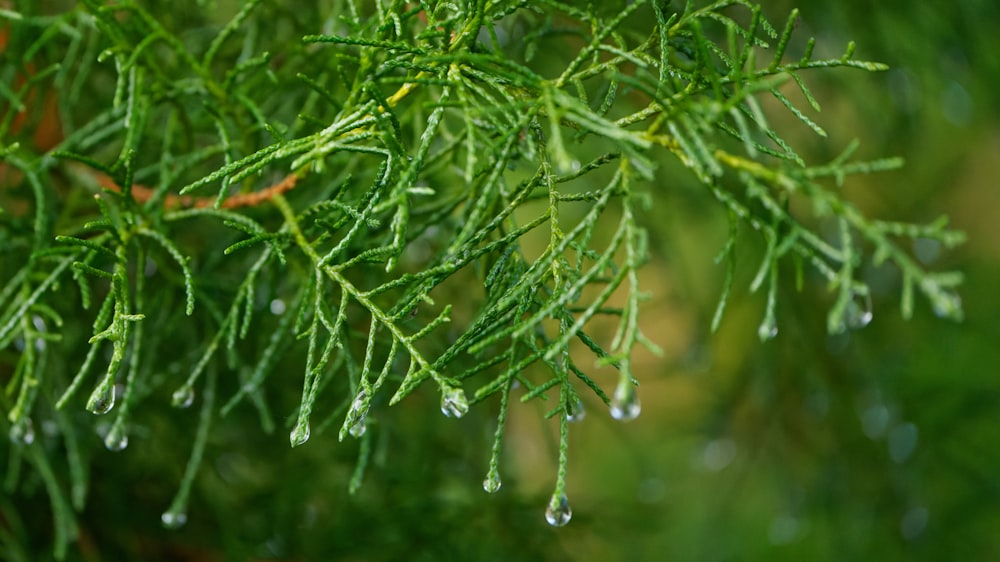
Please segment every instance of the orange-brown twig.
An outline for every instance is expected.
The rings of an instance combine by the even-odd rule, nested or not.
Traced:
[[[249,193],[234,195],[226,198],[221,202],[220,207],[226,209],[256,206],[269,200],[275,196],[289,191],[295,187],[298,177],[294,174],[289,174],[279,182],[262,190]],[[214,206],[216,199],[212,197],[196,197],[185,195],[166,194],[163,203],[164,209],[205,208]],[[143,185],[134,184],[131,188],[131,194],[137,202],[142,203],[151,200],[156,191]],[[103,188],[120,193],[122,188],[104,174],[97,174],[97,182]]]

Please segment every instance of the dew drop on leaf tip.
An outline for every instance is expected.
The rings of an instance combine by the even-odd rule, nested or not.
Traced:
[[[586,412],[583,404],[581,400],[577,399],[569,404],[566,409],[567,422],[580,422],[585,418]]]
[[[861,329],[868,325],[873,319],[872,306],[871,298],[868,294],[863,297],[856,297],[848,302],[844,310],[844,321],[847,327],[853,330]]]
[[[572,519],[572,511],[569,505],[567,497],[563,494],[558,496],[553,496],[549,503],[548,507],[545,513],[545,518],[549,525],[556,527],[560,527],[566,525]]]
[[[299,423],[290,433],[290,442],[292,447],[298,446],[304,444],[309,440],[311,431],[308,423]]]
[[[496,493],[501,487],[502,483],[498,473],[494,471],[490,471],[487,476],[487,477],[483,482],[483,486],[484,490],[488,493]]]
[[[113,428],[107,435],[104,440],[104,444],[109,451],[116,452],[124,450],[128,445],[129,439],[126,431]]]
[[[367,393],[362,388],[353,401],[346,417],[346,423],[348,423],[348,432],[353,436],[357,438],[361,437],[367,431],[367,416],[370,405],[367,401]]]
[[[614,419],[622,421],[629,421],[638,417],[641,411],[641,406],[637,392],[633,384],[629,381],[625,380],[620,382],[617,386],[611,401],[610,410],[611,415]]]
[[[108,413],[114,407],[115,401],[115,390],[114,385],[106,385],[102,383],[94,390],[89,399],[86,407],[88,411],[98,415]]]
[[[362,437],[366,433],[367,429],[367,423],[366,418],[360,418],[352,425],[350,427],[348,431],[353,437],[358,438]]]
[[[759,327],[758,331],[758,335],[761,341],[767,341],[772,339],[776,337],[778,333],[778,329],[776,324],[768,321],[764,321]]]
[[[172,398],[172,405],[177,408],[188,408],[193,404],[195,397],[195,393],[192,387],[185,385],[173,393]]]
[[[9,436],[12,442],[27,446],[32,444],[35,439],[35,434],[33,424],[30,418],[25,418],[12,425],[9,431]]]
[[[441,411],[446,417],[459,418],[465,415],[469,409],[469,405],[464,391],[458,387],[449,389],[442,394],[441,405]]]
[[[950,293],[943,293],[932,299],[932,308],[935,315],[941,318],[961,319],[963,315],[961,297],[956,294]]]
[[[168,529],[177,529],[185,525],[187,518],[186,514],[182,511],[172,511],[168,510],[161,515],[161,521],[164,527]]]

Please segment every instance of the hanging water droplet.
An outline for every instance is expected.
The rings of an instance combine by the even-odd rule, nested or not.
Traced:
[[[114,407],[115,401],[115,390],[113,384],[100,383],[94,390],[89,398],[86,408],[94,414],[104,414],[108,412]]]
[[[299,422],[290,434],[290,438],[291,446],[293,447],[301,445],[308,441],[310,434],[310,427],[308,422]]]
[[[945,318],[951,318],[959,321],[963,315],[961,297],[956,294],[943,291],[931,297],[933,311],[938,317]]]
[[[778,333],[778,329],[774,319],[770,317],[766,317],[760,325],[758,329],[758,335],[761,341],[767,341],[776,337]]]
[[[443,393],[441,401],[441,412],[448,417],[459,418],[463,416],[468,412],[469,406],[465,393],[461,388],[453,387]]]
[[[629,421],[638,417],[641,411],[641,406],[635,386],[626,378],[618,383],[611,401],[610,410],[611,415],[614,419],[622,421]]]
[[[187,520],[186,512],[180,511],[168,510],[161,515],[161,521],[164,527],[168,529],[177,529],[185,525]]]
[[[586,412],[583,404],[581,400],[578,398],[567,404],[566,408],[567,422],[580,422],[585,418]]]
[[[366,418],[361,418],[351,425],[348,431],[353,437],[358,438],[362,437],[366,433],[367,429],[367,422]]]
[[[502,483],[498,473],[495,469],[491,469],[488,473],[487,478],[483,482],[483,488],[488,493],[496,493],[501,487]]]
[[[360,424],[364,425],[370,406],[370,402],[366,392],[362,389],[355,398],[347,415],[347,421],[352,424],[352,426]]]
[[[177,408],[188,408],[193,404],[195,397],[194,388],[186,384],[173,393],[172,398],[172,405]]]
[[[367,394],[365,390],[361,388],[353,401],[349,412],[348,417],[360,418],[365,416],[367,413]]]
[[[12,442],[24,445],[31,445],[35,439],[35,434],[33,424],[31,418],[23,418],[10,427],[9,436]]]
[[[104,439],[105,446],[109,450],[115,452],[123,450],[128,446],[128,435],[122,424],[115,423],[107,434]]]
[[[552,526],[559,527],[566,525],[571,519],[572,515],[572,511],[569,505],[567,497],[563,494],[552,496],[545,514],[546,521]]]
[[[366,392],[364,389],[360,389],[352,403],[350,408],[345,418],[344,426],[341,430],[340,435],[342,441],[345,431],[354,437],[359,438],[364,435],[367,430],[367,416],[370,406],[370,401]]]
[[[844,310],[844,321],[847,327],[854,330],[863,328],[869,324],[873,318],[871,298],[867,293],[862,297],[856,296],[849,301]]]

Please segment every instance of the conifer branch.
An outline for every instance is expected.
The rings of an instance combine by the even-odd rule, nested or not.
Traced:
[[[280,362],[300,369],[303,389],[289,429],[293,447],[330,427],[362,440],[351,491],[362,482],[377,416],[430,382],[446,416],[461,417],[473,407],[500,407],[483,488],[492,493],[500,488],[508,410],[524,402],[545,401],[559,428],[558,470],[546,517],[555,526],[570,521],[567,482],[569,423],[583,418],[583,396],[594,395],[617,420],[633,420],[641,411],[632,359],[638,346],[659,349],[642,331],[640,270],[650,257],[642,201],[656,189],[670,189],[660,176],[663,161],[677,162],[729,218],[728,237],[717,259],[727,267],[711,329],[725,322],[726,303],[742,290],[767,292],[758,336],[765,341],[778,335],[784,268],[812,268],[832,294],[826,327],[832,334],[870,322],[873,291],[857,273],[865,262],[893,264],[901,273],[901,313],[911,316],[917,288],[939,315],[960,319],[959,272],[931,272],[908,253],[904,241],[928,237],[952,248],[964,239],[942,220],[924,226],[868,218],[837,189],[853,176],[896,169],[901,160],[851,161],[854,145],[828,164],[809,164],[764,109],[766,99],[822,138],[827,136],[805,76],[818,69],[885,70],[884,64],[854,59],[853,42],[839,58],[813,59],[813,40],[795,54],[795,10],[778,32],[753,1],[688,2],[679,10],[664,2],[636,1],[613,13],[553,0],[455,3],[341,2],[278,15],[267,2],[248,2],[223,23],[199,21],[211,34],[189,34],[177,17],[135,4],[89,1],[51,18],[3,10],[11,25],[44,31],[12,34],[0,69],[16,83],[0,85],[0,179],[0,343],[2,372],[9,373],[1,403],[20,460],[39,470],[54,507],[59,554],[74,535],[73,518],[48,457],[28,429],[80,406],[77,391],[103,368],[84,406],[93,413],[116,415],[103,440],[108,449],[123,450],[142,402],[168,399],[183,411],[202,395],[198,429],[178,493],[162,517],[166,526],[180,525],[215,420],[253,406],[267,431],[273,423],[265,397],[282,383],[270,375]],[[748,287],[736,287],[736,260],[749,236],[760,237],[765,252]],[[81,442],[70,451],[73,505],[79,509],[87,490]],[[54,375],[47,359],[59,352],[78,369],[72,379]],[[160,377],[149,374],[167,354],[176,370]],[[818,231],[817,220],[831,220],[840,230],[832,239]],[[811,216],[791,210],[792,197],[812,203]],[[551,47],[566,32],[574,38],[564,52]],[[57,111],[36,109],[49,91]],[[60,133],[39,144],[39,132],[46,127]],[[611,367],[612,376],[594,374],[594,366]],[[216,406],[216,392],[235,391]]]

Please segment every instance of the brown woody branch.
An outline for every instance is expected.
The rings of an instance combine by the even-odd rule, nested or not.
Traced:
[[[294,188],[299,178],[294,173],[288,175],[279,182],[259,191],[235,195],[225,198],[221,203],[220,207],[226,209],[256,206],[266,202],[277,195],[287,192]],[[213,207],[216,201],[215,197],[196,197],[184,195],[167,194],[163,203],[164,209],[201,208]],[[139,184],[133,184],[130,190],[133,198],[139,203],[143,203],[153,198],[155,190]],[[104,174],[97,174],[96,180],[102,188],[121,193],[121,187]]]

